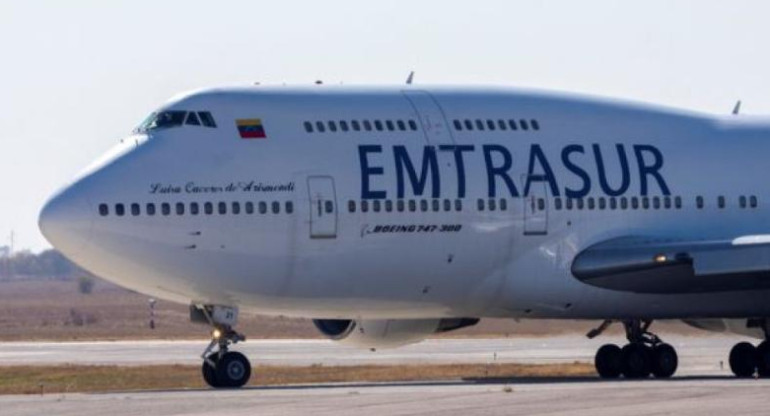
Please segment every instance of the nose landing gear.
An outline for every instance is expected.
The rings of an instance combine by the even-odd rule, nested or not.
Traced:
[[[608,379],[617,378],[621,376],[631,379],[648,378],[651,374],[657,378],[670,378],[675,372],[678,365],[678,357],[676,351],[671,345],[663,343],[659,337],[648,331],[652,321],[635,319],[623,322],[629,343],[622,347],[612,344],[606,344],[599,349],[595,356],[595,366],[600,377]],[[600,334],[610,325],[612,321],[606,321],[598,328],[588,333],[588,337],[592,338]]]
[[[230,346],[246,339],[244,335],[237,332],[232,328],[237,320],[237,309],[228,307],[205,305],[207,306],[191,306],[191,320],[198,322],[206,321],[214,327],[211,341],[201,356],[203,360],[202,367],[202,376],[208,385],[215,388],[239,388],[247,383],[251,375],[251,364],[244,354],[234,351],[229,351]]]

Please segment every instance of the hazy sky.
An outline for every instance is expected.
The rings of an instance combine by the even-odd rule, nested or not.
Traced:
[[[770,23],[770,2],[764,1],[527,1],[287,1],[38,1],[4,0],[0,4],[0,217],[0,246],[5,245],[12,229],[16,232],[17,248],[40,250],[49,247],[35,225],[39,209],[47,197],[93,159],[112,146],[152,110],[173,95],[192,88],[252,82],[306,84],[320,78],[327,83],[366,84],[403,83],[409,71],[416,70],[416,84],[503,84],[582,92],[648,101],[718,113],[728,113],[738,98],[744,99],[744,112],[770,114]]]

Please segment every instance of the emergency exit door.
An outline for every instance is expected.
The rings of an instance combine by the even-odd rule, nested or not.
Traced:
[[[323,238],[336,238],[337,232],[337,208],[335,188],[333,178],[329,176],[312,176],[307,179],[309,197],[310,213],[310,238],[318,239]]]

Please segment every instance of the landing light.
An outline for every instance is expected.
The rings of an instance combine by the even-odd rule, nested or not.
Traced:
[[[665,263],[667,260],[667,256],[662,254],[659,254],[654,257],[654,262],[657,263]]]
[[[214,329],[212,333],[212,337],[215,339],[219,339],[220,338],[222,334],[220,330],[218,329]]]

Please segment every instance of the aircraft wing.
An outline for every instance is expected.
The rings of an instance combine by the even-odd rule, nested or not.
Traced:
[[[608,240],[589,247],[576,256],[571,269],[574,276],[585,283],[602,288],[639,293],[671,294],[770,289],[770,235],[750,235],[727,240],[684,240],[643,237],[624,237]]]

